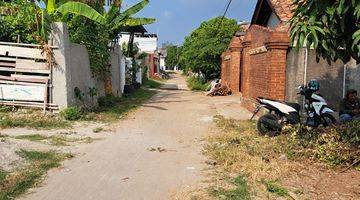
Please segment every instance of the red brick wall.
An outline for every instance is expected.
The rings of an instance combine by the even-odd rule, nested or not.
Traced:
[[[278,32],[256,25],[252,25],[243,39],[236,37],[234,37],[227,52],[223,54],[222,73],[222,82],[229,82],[231,88],[235,93],[241,91],[244,97],[256,98],[256,97],[261,96],[274,99],[285,100],[286,56],[289,44],[289,40],[287,32]],[[225,56],[231,54],[230,67],[228,65],[229,60],[224,60]],[[226,76],[230,68],[230,77]],[[256,52],[261,47],[263,50]],[[265,47],[267,51],[263,51]]]
[[[230,88],[234,93],[238,93],[240,90],[240,74],[241,66],[240,68],[241,58],[242,47],[241,42],[242,40],[238,37],[234,37],[231,41],[230,45],[228,50],[222,54],[222,63],[221,68],[222,70],[221,75],[222,83],[228,85]]]
[[[157,74],[157,62],[158,64],[155,54],[148,54],[148,60],[147,64],[148,62],[149,75],[150,77],[154,77],[155,75],[156,72]]]

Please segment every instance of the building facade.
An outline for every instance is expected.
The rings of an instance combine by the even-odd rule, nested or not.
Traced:
[[[242,26],[240,31],[234,36],[226,52],[222,54],[221,76],[222,82],[228,85],[234,93],[241,93],[244,99],[251,100],[259,96],[279,100],[296,101],[300,103],[303,99],[296,95],[297,91],[297,86],[305,84],[312,79],[317,79],[321,85],[320,91],[329,102],[330,106],[336,109],[338,107],[338,103],[343,97],[345,90],[352,88],[359,89],[360,79],[354,81],[352,77],[358,77],[360,67],[354,61],[346,64],[339,62],[329,64],[324,60],[316,61],[315,50],[303,48],[298,51],[293,48],[290,44],[289,31],[289,21],[292,16],[292,4],[291,0],[258,0],[249,28]]]

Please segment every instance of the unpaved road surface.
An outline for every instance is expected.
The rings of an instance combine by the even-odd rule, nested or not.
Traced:
[[[194,189],[204,179],[205,157],[201,154],[202,144],[202,138],[211,131],[213,127],[212,116],[219,114],[227,115],[234,118],[247,118],[251,115],[240,107],[238,96],[207,98],[201,93],[195,93],[186,89],[184,77],[177,75],[168,82],[178,85],[179,90],[161,90],[149,101],[127,118],[117,124],[113,133],[105,135],[103,140],[97,141],[91,144],[82,146],[76,150],[76,157],[63,163],[62,168],[51,170],[45,180],[40,186],[20,198],[35,200],[102,200],[139,200],[143,199],[150,200],[173,199],[175,192]]]

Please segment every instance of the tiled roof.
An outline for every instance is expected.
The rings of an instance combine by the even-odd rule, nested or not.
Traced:
[[[292,0],[269,0],[270,3],[272,7],[275,11],[276,15],[277,14],[281,21],[286,22],[290,20],[293,15],[292,11],[293,7],[292,4]]]

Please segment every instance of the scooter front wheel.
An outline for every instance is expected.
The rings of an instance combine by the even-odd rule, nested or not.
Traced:
[[[322,121],[320,125],[323,125],[321,126],[325,127],[333,125],[336,125],[337,122],[334,116],[329,113],[325,113],[321,116],[322,120],[321,118]]]
[[[266,114],[262,116],[261,116],[258,121],[257,124],[257,128],[260,134],[262,135],[275,136],[279,134],[282,128],[281,124],[278,123],[278,117],[272,114]]]

